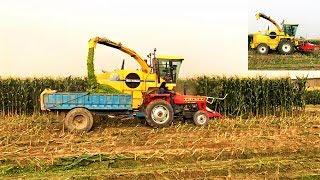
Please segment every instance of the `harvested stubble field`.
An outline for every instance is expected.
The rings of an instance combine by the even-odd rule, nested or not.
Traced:
[[[308,54],[304,54],[297,52],[296,52],[291,55],[281,55],[276,52],[271,52],[270,54],[266,55],[261,55],[252,50],[248,50],[248,69],[253,70],[320,70],[320,53],[318,52]]]
[[[172,179],[193,178],[246,178],[250,179],[277,178],[320,178],[320,112],[314,111],[291,117],[281,117],[270,116],[262,118],[243,119],[239,118],[231,119],[226,118],[211,121],[207,127],[197,127],[189,122],[175,122],[171,127],[160,129],[153,129],[141,123],[137,120],[113,119],[101,119],[94,126],[93,132],[78,134],[65,131],[57,116],[53,115],[11,116],[0,116],[0,178],[45,178],[50,179],[55,178],[59,179],[74,178],[111,178],[130,179],[134,178],[145,179],[155,178],[160,179],[168,178]]]
[[[299,111],[304,110],[305,100],[305,79],[298,79],[294,81],[287,78],[280,79],[208,77],[203,76],[194,79],[182,80],[180,84],[180,90],[184,89],[191,90],[196,94],[206,95],[215,97],[229,95],[224,101],[216,103],[214,107],[230,118],[214,120],[207,127],[197,127],[190,122],[175,122],[171,127],[160,129],[153,129],[134,119],[99,119],[95,124],[92,132],[80,134],[65,131],[59,116],[46,114],[39,115],[39,105],[38,96],[44,88],[50,87],[62,91],[84,91],[87,87],[86,80],[77,78],[55,79],[0,79],[0,144],[0,178],[24,178],[45,179],[90,178],[151,179],[156,178],[160,179],[203,178],[294,178],[298,177],[319,178],[320,170],[320,113],[317,107],[307,108],[313,111],[294,116]]]

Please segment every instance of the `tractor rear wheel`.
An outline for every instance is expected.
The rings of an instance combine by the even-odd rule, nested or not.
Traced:
[[[279,43],[278,48],[278,50],[280,54],[288,55],[289,54],[293,53],[294,49],[294,45],[291,41],[287,40],[283,40]]]
[[[261,43],[263,44],[259,44],[256,49],[258,53],[263,55],[268,54],[269,50],[269,46],[267,44]]]
[[[203,126],[208,124],[209,120],[209,118],[206,112],[201,110],[200,110],[196,112],[193,117],[194,123],[198,126]]]
[[[87,132],[92,128],[93,122],[93,117],[91,113],[91,112],[84,108],[75,108],[68,112],[65,118],[64,123],[68,130],[73,131],[83,132]]]
[[[163,100],[154,100],[148,104],[145,111],[146,113],[146,120],[149,125],[155,128],[159,128],[168,126],[172,123],[174,114],[172,106],[167,101]]]

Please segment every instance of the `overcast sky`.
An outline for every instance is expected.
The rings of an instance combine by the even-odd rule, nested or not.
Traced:
[[[156,47],[159,54],[173,54],[185,57],[185,61],[181,70],[182,75],[213,73],[221,73],[231,71],[244,71],[248,64],[244,62],[247,57],[246,52],[241,49],[246,46],[246,27],[235,31],[233,27],[240,27],[247,24],[246,12],[248,5],[238,1],[234,2],[235,6],[229,6],[231,0],[214,2],[201,0],[195,1],[178,1],[164,0],[153,3],[147,0],[137,1],[86,1],[72,0],[68,1],[60,0],[31,0],[25,1],[9,0],[0,2],[1,31],[0,36],[1,40],[0,44],[1,74],[12,75],[62,75],[84,75],[86,70],[87,41],[93,36],[105,36],[115,41],[119,41],[136,51],[144,57]],[[135,68],[136,63],[133,59],[118,51],[107,47],[99,46],[96,52],[96,66],[97,72],[103,70],[111,70],[120,67],[122,59],[127,59],[128,67]],[[235,67],[230,64],[237,64]]]
[[[249,6],[247,0],[239,1],[232,0],[216,1],[199,0],[195,1],[162,0],[156,2],[145,0],[112,1],[98,0],[85,1],[79,0],[30,0],[26,1],[18,0],[1,0],[0,5],[1,30],[0,37],[0,76],[84,76],[86,72],[87,40],[95,36],[105,36],[112,40],[121,42],[134,50],[144,57],[156,47],[158,54],[170,54],[183,56],[185,60],[182,66],[181,75],[185,77],[204,74],[227,75],[240,75],[255,74],[259,72],[247,72],[247,50],[248,16],[250,24],[257,25],[253,15],[258,9],[277,17],[283,17],[300,23],[308,34],[320,32],[319,28],[311,31],[310,24],[318,22],[315,9],[311,6],[304,8],[313,11],[313,18],[306,15],[297,15],[301,6],[295,5],[287,9],[292,9],[282,16],[280,12],[282,1],[266,1],[258,4],[252,0]],[[112,70],[120,67],[122,59],[126,59],[127,67],[134,69],[138,67],[135,61],[130,57],[117,50],[102,46],[98,46],[96,52],[96,62],[95,66],[98,74],[102,70]],[[292,72],[278,72],[273,75],[283,74],[288,75],[296,74]],[[261,72],[268,75],[273,74],[268,72]],[[262,4],[269,4],[268,8]],[[269,10],[260,9],[264,7]],[[289,1],[291,5],[293,1]]]
[[[320,20],[319,7],[320,3],[318,1],[312,0],[294,1],[296,0],[267,0],[261,1],[249,0],[250,2],[248,6],[249,10],[248,16],[249,34],[259,30],[265,30],[269,27],[273,29],[275,27],[269,22],[263,19],[256,20],[255,15],[257,12],[261,12],[273,18],[280,25],[283,20],[286,22],[294,24],[299,24],[297,35],[298,37],[301,36],[309,38],[320,38]]]

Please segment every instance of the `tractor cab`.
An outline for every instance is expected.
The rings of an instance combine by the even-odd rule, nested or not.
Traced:
[[[158,55],[157,54],[156,59],[154,66],[154,71],[157,73],[158,77],[158,81],[161,78],[167,82],[168,83],[176,83],[181,65],[183,60],[184,60],[182,57],[166,55]]]
[[[283,24],[283,28],[282,28],[285,34],[293,37],[296,35],[297,29],[299,25],[297,24]]]

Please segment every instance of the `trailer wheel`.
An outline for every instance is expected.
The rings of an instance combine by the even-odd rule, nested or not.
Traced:
[[[194,123],[198,126],[203,126],[208,124],[209,120],[209,118],[206,112],[201,110],[200,110],[196,112],[193,117]]]
[[[65,127],[71,131],[76,131],[83,132],[83,131],[87,132],[92,128],[93,122],[93,117],[91,113],[91,112],[84,108],[75,108],[68,112],[66,116],[64,121],[65,125]]]
[[[146,120],[149,125],[155,128],[168,126],[172,123],[174,114],[172,106],[166,101],[164,100],[154,100],[147,105],[146,110]]]
[[[293,53],[294,49],[294,45],[291,41],[287,40],[283,40],[279,43],[278,48],[278,50],[280,54],[288,55],[289,54]]]
[[[268,54],[269,50],[269,46],[267,44],[261,43],[263,44],[259,44],[256,49],[258,53],[263,55]]]

